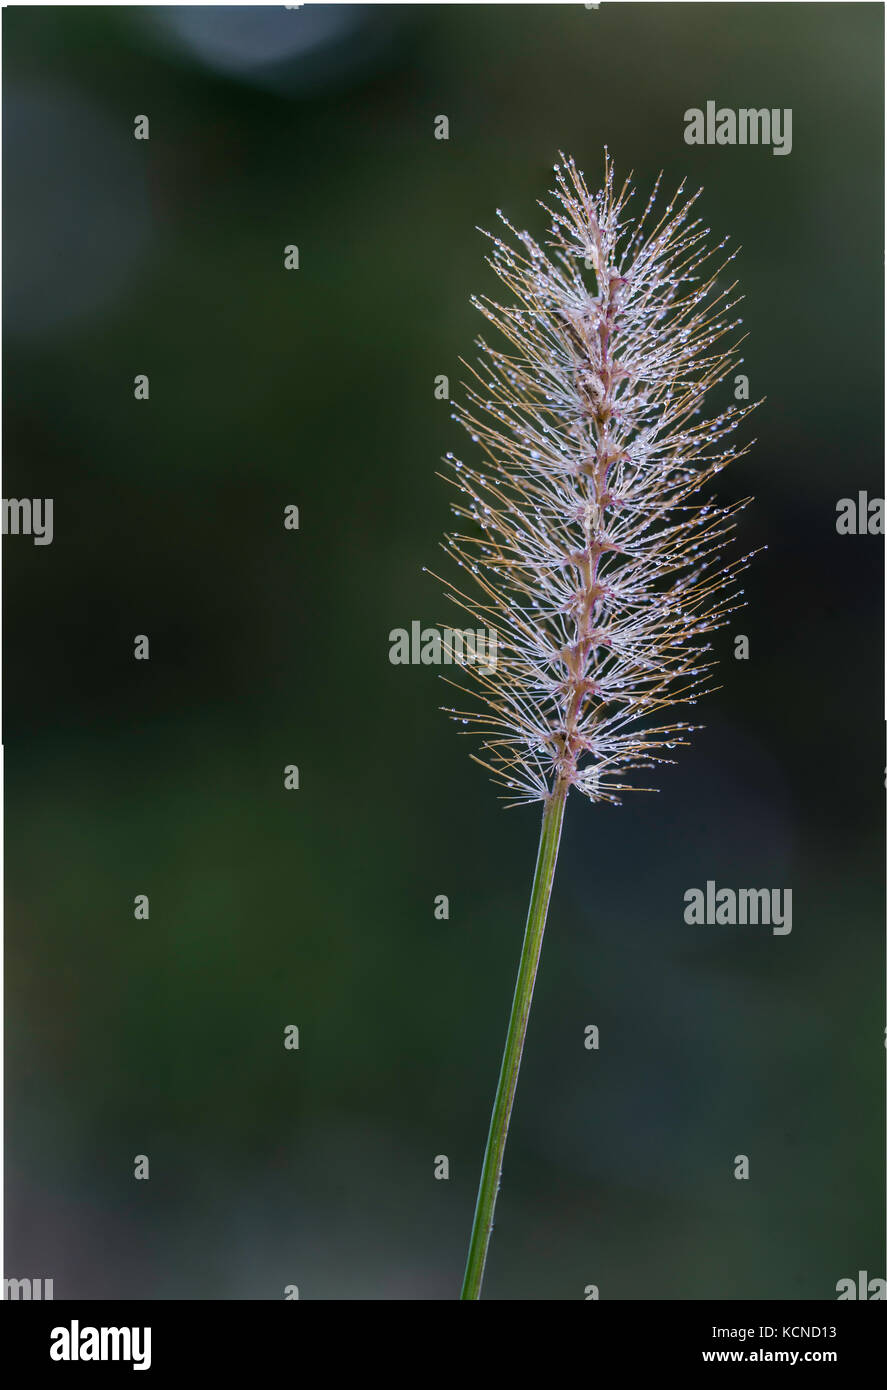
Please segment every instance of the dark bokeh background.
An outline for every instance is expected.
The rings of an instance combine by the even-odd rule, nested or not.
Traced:
[[[433,670],[389,664],[389,629],[451,617],[427,575],[450,512],[437,460],[466,445],[432,387],[439,372],[456,381],[480,324],[468,294],[493,288],[476,224],[491,226],[497,205],[536,231],[558,148],[571,152],[597,185],[606,142],[621,173],[703,183],[706,222],[738,242],[758,442],[720,495],[755,495],[742,540],[762,546],[735,629],[750,636],[750,660],[733,660],[733,633],[719,635],[723,687],[704,707],[705,730],[651,795],[612,809],[571,801],[488,1272],[489,1297],[576,1299],[594,1282],[605,1299],[834,1298],[837,1279],[883,1267],[883,793],[880,539],[835,535],[836,500],[881,490],[882,9],[877,5],[604,5],[600,6],[5,10],[6,495],[55,498],[55,543],[6,542],[7,1275],[54,1278],[56,1297],[279,1299],[290,1282],[307,1298],[448,1299],[457,1295],[535,854],[539,809],[506,811],[438,706],[448,699]],[[685,926],[682,893],[712,878],[721,885],[793,888],[794,932]],[[793,150],[685,146],[683,112],[705,104],[793,108]],[[134,894],[150,894],[150,921],[133,920]],[[151,662],[132,659],[137,633],[150,635]],[[134,1155],[150,1156],[150,1182],[133,1180]],[[283,791],[286,763],[299,764],[301,790]],[[133,400],[135,374],[150,375],[150,401]],[[733,1180],[735,1154],[750,1156],[751,1180]],[[600,1026],[600,1052],[583,1049],[585,1024]],[[150,141],[132,139],[135,115],[150,116]],[[433,1180],[436,1154],[450,1156],[450,1181]],[[301,269],[283,270],[286,244],[300,246]],[[433,919],[438,893],[450,895],[450,922]],[[281,524],[289,503],[302,510],[298,534]],[[282,1047],[288,1023],[302,1030],[297,1054]],[[432,138],[437,114],[451,119],[449,142]]]

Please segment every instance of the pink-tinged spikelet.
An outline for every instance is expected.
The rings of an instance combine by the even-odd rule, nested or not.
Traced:
[[[475,533],[446,536],[444,546],[471,577],[470,594],[448,585],[448,595],[480,626],[497,633],[497,665],[463,667],[484,708],[448,711],[483,737],[479,760],[507,790],[509,804],[545,799],[564,780],[595,801],[618,802],[627,771],[672,761],[661,752],[684,742],[693,725],[681,722],[650,724],[650,718],[675,705],[692,704],[709,687],[710,635],[741,602],[735,582],[751,556],[727,560],[722,552],[747,501],[722,507],[700,492],[722,468],[745,452],[723,442],[754,405],[731,405],[713,419],[701,415],[706,394],[738,366],[737,343],[719,345],[742,321],[732,318],[734,285],[720,289],[715,282],[735,252],[711,269],[710,261],[726,244],[707,245],[708,229],[689,215],[699,193],[684,198],[682,185],[658,219],[654,211],[660,179],[639,219],[625,216],[632,193],[630,180],[615,194],[612,163],[606,155],[604,187],[593,196],[572,159],[557,166],[546,250],[498,214],[516,245],[494,238],[490,264],[513,298],[504,305],[485,298],[472,300],[505,341],[501,349],[479,338],[480,357],[456,416],[486,456],[480,468],[446,456],[461,501],[452,509]]]

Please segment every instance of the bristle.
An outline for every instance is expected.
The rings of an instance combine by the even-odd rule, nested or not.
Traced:
[[[649,726],[649,719],[676,705],[692,704],[709,689],[710,636],[739,605],[736,581],[751,557],[724,558],[743,504],[721,505],[700,493],[728,463],[746,451],[723,443],[755,405],[730,405],[712,419],[700,415],[707,393],[739,365],[738,342],[722,344],[736,330],[734,286],[719,287],[718,277],[736,252],[708,268],[725,243],[710,247],[700,219],[687,217],[699,194],[684,197],[683,185],[657,217],[658,181],[637,222],[626,216],[631,182],[615,192],[612,161],[606,157],[603,189],[593,196],[572,159],[557,166],[546,249],[499,215],[516,246],[492,236],[491,265],[512,296],[510,302],[473,301],[505,342],[500,348],[479,339],[480,357],[455,413],[485,458],[476,467],[448,455],[449,478],[460,494],[453,511],[470,529],[447,537],[443,545],[470,579],[468,594],[448,583],[448,597],[499,640],[496,669],[462,668],[481,709],[449,711],[483,737],[477,759],[507,791],[509,804],[545,799],[560,779],[595,801],[619,802],[629,772],[673,761],[661,753],[685,742],[694,725],[670,721]]]

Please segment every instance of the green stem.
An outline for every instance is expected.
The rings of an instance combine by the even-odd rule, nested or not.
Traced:
[[[518,974],[497,1090],[494,1103],[477,1199],[461,1300],[479,1299],[492,1228],[496,1201],[500,1184],[505,1147],[526,1034],[556,865],[565,805],[570,784],[560,779],[545,803],[535,872]]]

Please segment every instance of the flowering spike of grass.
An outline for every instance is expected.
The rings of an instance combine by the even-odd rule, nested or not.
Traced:
[[[504,304],[483,296],[472,301],[498,334],[494,344],[478,339],[480,354],[455,413],[483,458],[469,465],[449,454],[447,479],[457,490],[452,510],[465,528],[445,538],[444,547],[465,574],[464,586],[445,582],[448,596],[477,626],[497,633],[496,669],[466,664],[455,685],[474,698],[470,706],[448,711],[482,740],[475,757],[504,789],[506,803],[544,802],[542,833],[518,981],[484,1164],[462,1298],[479,1296],[567,796],[572,787],[592,800],[618,803],[636,771],[654,769],[696,726],[671,714],[710,689],[711,635],[743,601],[738,579],[752,557],[724,555],[746,501],[719,506],[706,489],[722,468],[745,452],[727,439],[755,404],[727,404],[718,414],[702,413],[707,394],[739,366],[735,287],[723,277],[735,253],[713,244],[683,184],[660,211],[658,180],[645,206],[633,217],[631,179],[617,191],[611,159],[605,154],[603,187],[592,195],[572,158],[556,164],[545,245],[498,214],[509,239],[492,236],[489,263],[508,292]]]

